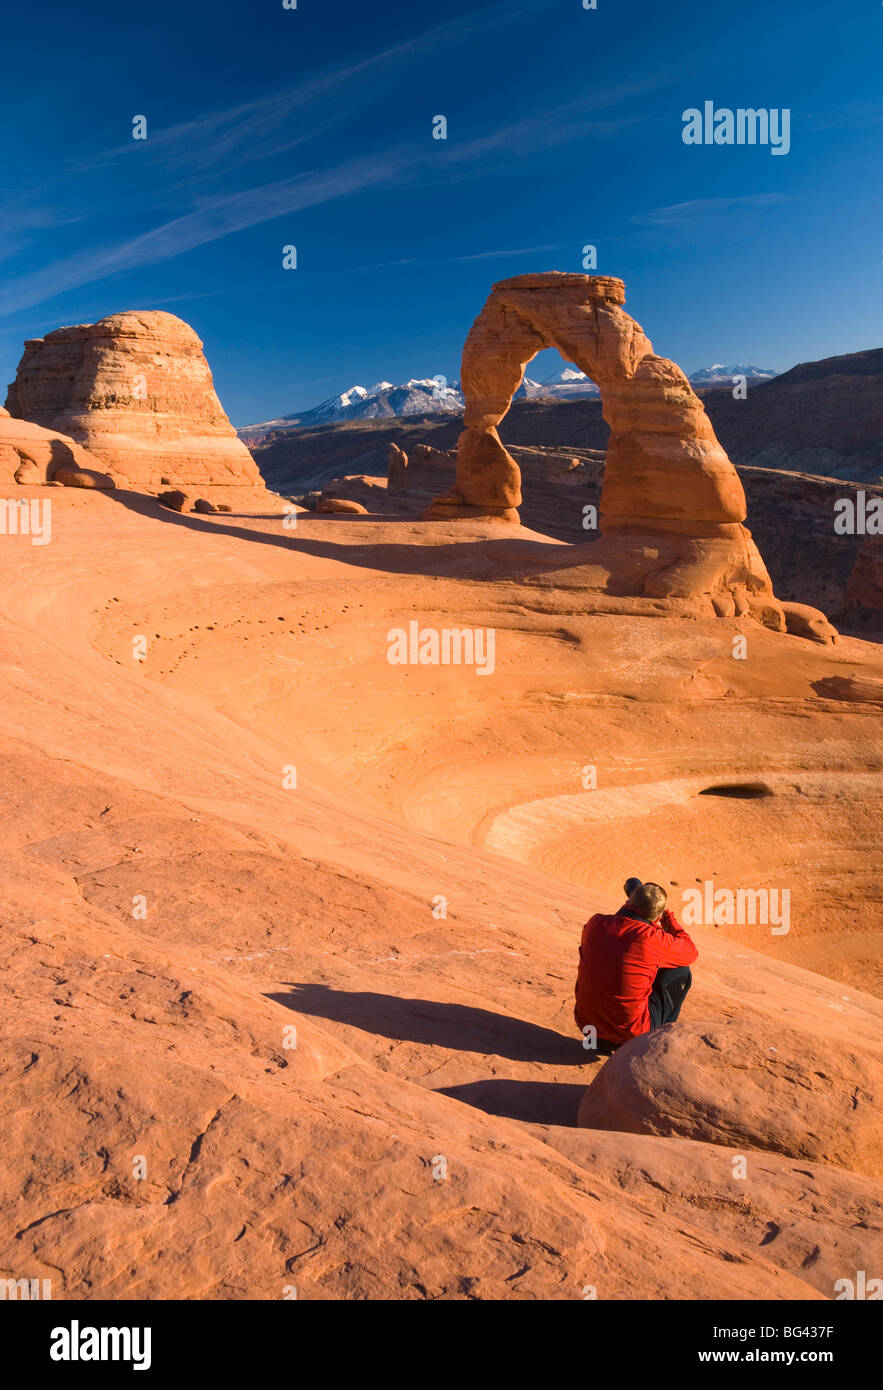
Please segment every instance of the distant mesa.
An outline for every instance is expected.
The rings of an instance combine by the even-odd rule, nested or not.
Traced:
[[[111,472],[119,484],[138,490],[158,491],[163,475],[176,487],[250,489],[265,490],[262,478],[246,447],[237,437],[217,397],[200,339],[187,323],[163,311],[127,311],[90,324],[59,328],[44,338],[29,340],[6,399],[7,410],[20,421],[61,433],[94,456],[92,467]]]
[[[832,641],[836,635],[822,614],[805,606],[779,603],[758,549],[744,524],[747,512],[745,493],[735,469],[719,444],[701,402],[678,365],[655,354],[641,327],[623,310],[625,284],[614,277],[548,272],[518,276],[496,284],[465,340],[461,368],[465,428],[459,436],[455,488],[435,500],[427,516],[517,521],[521,495],[521,472],[497,433],[533,356],[551,346],[597,383],[610,433],[601,503],[601,540],[592,547],[594,563],[608,572],[607,591],[668,600],[704,600],[702,606],[724,617],[753,617],[777,631],[791,630],[813,640]]]

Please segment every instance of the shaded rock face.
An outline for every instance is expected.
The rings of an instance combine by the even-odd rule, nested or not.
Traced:
[[[625,298],[624,283],[616,278],[552,272],[515,277],[497,284],[466,338],[461,368],[465,428],[459,439],[455,489],[435,501],[429,515],[515,519],[522,499],[520,470],[496,433],[530,361],[539,351],[554,346],[598,384],[610,435],[601,505],[603,537],[617,541],[600,560],[622,568],[621,582],[650,597],[686,599],[706,596],[721,616],[749,615],[780,631],[788,627],[788,611],[774,599],[771,581],[749,531],[744,527],[746,499],[739,477],[717,440],[702,404],[677,364],[656,355],[639,325],[621,307]],[[802,613],[796,619],[800,633],[827,642],[834,634],[824,619],[812,625]]]
[[[831,615],[838,625],[859,636],[883,630],[883,600],[876,615],[859,607],[852,596],[854,592],[850,576],[858,570],[858,559],[866,540],[860,535],[842,534],[835,530],[838,503],[846,497],[856,503],[856,493],[863,489],[868,497],[883,497],[883,489],[835,479],[763,468],[739,467],[739,474],[745,487],[752,533],[767,563],[778,597],[811,603]],[[881,543],[877,538],[868,537],[867,541]],[[873,548],[868,546],[868,560]]]
[[[60,470],[79,470],[95,473],[102,473],[101,461],[72,439],[56,430],[43,428],[25,420],[15,418],[0,407],[0,485],[38,485],[53,481]],[[113,486],[109,479],[105,486]]]
[[[189,499],[186,493],[177,489],[160,492],[158,495],[158,500],[160,504],[168,509],[180,512],[185,511]]]
[[[878,620],[883,612],[883,538],[869,535],[861,542],[846,590],[846,606],[868,616],[875,616]]]
[[[745,399],[734,399],[730,390],[712,391],[704,398],[719,438],[734,462],[840,477],[867,483],[878,483],[883,472],[883,349],[875,349],[801,364],[768,382],[750,385]]]
[[[455,451],[445,452],[423,443],[414,444],[406,453],[397,443],[391,442],[388,449],[387,491],[402,502],[418,502],[422,499],[428,504],[441,488],[451,490],[454,485],[457,456]]]
[[[523,494],[519,512],[525,527],[571,542],[587,541],[591,537],[596,522],[586,523],[587,504],[596,515],[604,468],[604,452],[582,449],[578,457],[563,451],[510,445],[508,451],[521,472]],[[426,444],[415,444],[406,452],[397,443],[390,443],[388,454],[387,495],[402,510],[417,515],[429,506],[436,515],[434,500],[443,494],[452,497],[456,487],[457,451],[443,451]]]
[[[165,311],[121,312],[93,324],[59,328],[42,339],[28,340],[6,406],[14,416],[64,433],[94,453],[122,484],[156,491],[164,475],[175,486],[263,488],[263,481],[248,451],[236,435],[216,395],[200,339],[189,325]]]

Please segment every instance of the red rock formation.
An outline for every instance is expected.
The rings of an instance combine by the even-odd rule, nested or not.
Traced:
[[[160,504],[170,510],[181,512],[186,510],[189,499],[188,494],[178,489],[161,491],[158,495],[158,500]]]
[[[351,499],[335,497],[323,497],[317,504],[315,510],[320,513],[367,514],[367,508],[359,502]]]
[[[101,461],[67,436],[54,429],[46,429],[25,420],[14,418],[0,406],[0,485],[38,485],[47,483],[55,478],[57,470],[70,469],[94,473],[102,471]],[[112,481],[108,480],[102,486],[113,486]]]
[[[497,284],[466,339],[461,368],[465,428],[459,439],[456,489],[436,500],[428,515],[478,517],[517,522],[521,497],[519,468],[496,433],[529,362],[541,350],[554,345],[598,384],[610,435],[601,505],[601,531],[609,544],[592,557],[610,569],[610,588],[665,599],[708,599],[719,616],[752,616],[780,631],[788,626],[819,641],[833,640],[833,630],[822,615],[794,611],[774,598],[771,581],[749,531],[745,528],[746,500],[739,477],[717,440],[704,408],[679,367],[655,354],[641,327],[620,308],[625,299],[624,283],[616,278],[552,272],[519,276]]]
[[[856,641],[845,654],[756,632],[746,661],[731,660],[728,622],[683,622],[656,600],[598,598],[562,570],[538,587],[556,557],[598,549],[493,533],[457,545],[463,526],[317,518],[294,546],[262,517],[184,525],[158,506],[109,508],[100,496],[57,489],[51,544],[0,542],[0,704],[4,710],[2,836],[0,1270],[52,1280],[53,1300],[226,1300],[332,1299],[579,1301],[590,1281],[600,1299],[833,1299],[838,1279],[879,1270],[882,1206],[866,1161],[879,1153],[883,1012],[879,911],[879,720],[871,709],[817,700],[811,682],[847,671],[883,678],[881,649]],[[792,887],[792,931],[774,939],[763,926],[693,926],[701,957],[679,1024],[653,1036],[633,1082],[622,1073],[626,1050],[593,1064],[571,1020],[579,929],[590,912],[617,908],[629,872],[664,883]],[[485,681],[460,668],[391,665],[386,634],[413,617],[439,628],[497,628],[498,671]],[[611,1067],[607,1129],[573,1125],[586,1084]],[[699,791],[765,781],[774,794],[745,801]],[[724,680],[734,697],[694,699],[682,680]],[[132,637],[147,636],[147,659],[134,671]],[[596,790],[581,778],[587,758],[598,762]],[[436,892],[448,901],[446,920],[431,911]],[[653,1054],[671,1036],[667,1066]]]
[[[27,340],[14,383],[9,388],[6,407],[24,420],[64,432],[96,454],[121,482],[135,488],[157,490],[164,475],[174,487],[263,488],[263,481],[247,449],[237,437],[217,397],[201,342],[192,328],[177,317],[159,310],[115,314],[95,324],[59,328],[42,339]]]

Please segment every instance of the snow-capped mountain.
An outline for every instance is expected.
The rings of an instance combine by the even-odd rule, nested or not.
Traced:
[[[458,382],[445,382],[444,378],[412,378],[398,386],[384,379],[367,388],[357,384],[309,409],[242,427],[237,432],[246,443],[254,443],[274,433],[343,421],[460,412],[464,403]],[[546,398],[567,399],[598,394],[598,388],[583,373],[571,368],[567,368],[541,383],[526,376],[515,394],[515,400]]]
[[[574,367],[566,367],[545,378],[540,384],[537,394],[556,399],[575,399],[600,395],[598,386],[586,374]]]
[[[236,432],[247,442],[280,431],[351,420],[417,415],[462,411],[463,401],[456,383],[444,384],[444,378],[410,379],[399,386],[382,379],[369,389],[358,384],[341,393],[330,397],[310,409],[241,428]]]
[[[763,369],[745,364],[715,364],[690,374],[689,379],[693,385],[731,385],[735,376],[744,376],[750,381],[769,380],[779,374],[771,369]]]
[[[355,385],[307,410],[241,428],[236,432],[247,444],[256,443],[275,433],[346,421],[460,412],[464,403],[458,382],[446,382],[443,377],[410,379],[399,386],[382,379],[369,388]],[[568,400],[599,397],[599,388],[591,379],[573,366],[566,366],[539,382],[526,376],[515,394],[514,400]],[[741,364],[715,364],[692,374],[689,379],[696,386],[730,385],[734,376],[742,375],[755,382],[770,379],[777,375],[774,371]]]

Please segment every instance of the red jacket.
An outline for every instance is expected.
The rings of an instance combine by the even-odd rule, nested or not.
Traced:
[[[615,915],[596,914],[584,926],[581,939],[574,1015],[578,1028],[594,1024],[599,1039],[618,1044],[647,1032],[650,1027],[648,1001],[657,969],[691,964],[698,956],[697,947],[671,912],[663,915],[670,930],[628,916],[624,907]]]

